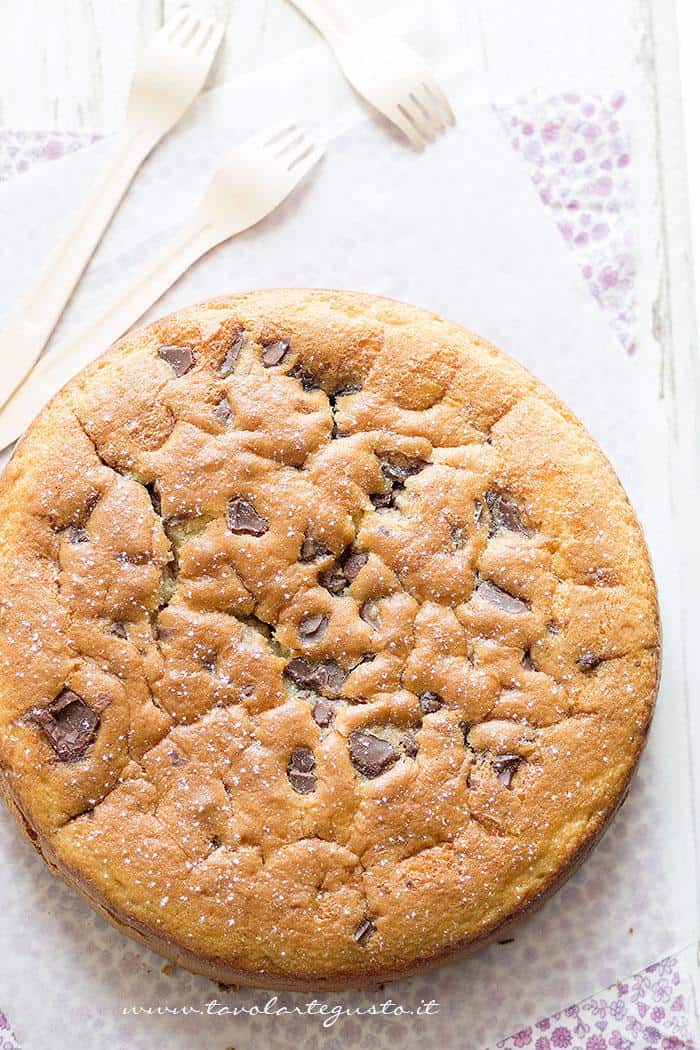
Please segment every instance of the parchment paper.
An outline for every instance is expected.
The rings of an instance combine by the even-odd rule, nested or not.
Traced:
[[[449,1050],[484,1047],[533,1020],[596,991],[689,943],[697,928],[693,834],[685,721],[678,654],[685,641],[678,611],[678,566],[662,464],[668,437],[658,386],[658,361],[650,354],[627,358],[592,299],[492,111],[483,101],[484,85],[462,67],[478,45],[478,31],[460,20],[460,3],[438,0],[427,13],[413,8],[410,37],[442,68],[460,123],[422,156],[410,151],[381,119],[364,115],[348,91],[348,110],[328,112],[323,85],[338,73],[322,46],[207,95],[141,172],[61,325],[64,333],[86,318],[163,245],[190,208],[220,156],[248,131],[290,114],[329,140],[328,157],[299,193],[258,228],[213,252],[189,273],[150,313],[154,317],[211,295],[266,286],[319,286],[368,290],[421,304],[482,333],[530,368],[574,408],[606,450],[632,497],[647,532],[659,581],[665,629],[665,667],[657,715],[639,775],[611,830],[591,858],[542,911],[517,929],[513,943],[493,946],[472,959],[380,991],[319,996],[328,1005],[368,1006],[390,997],[408,1010],[435,999],[440,1011],[429,1017],[366,1017],[341,1020],[326,1030],[315,1017],[124,1016],[125,1006],[198,1007],[215,997],[229,1008],[266,1004],[268,992],[227,992],[182,971],[161,974],[162,961],[109,927],[50,874],[4,813],[0,813],[0,856],[3,868],[0,915],[0,1002],[12,1003],[13,1022],[24,1050],[118,1047],[269,1047],[421,1046],[428,1040]],[[102,143],[13,182],[0,190],[2,309],[10,310],[106,151]],[[310,997],[287,995],[277,1003],[304,1006]]]

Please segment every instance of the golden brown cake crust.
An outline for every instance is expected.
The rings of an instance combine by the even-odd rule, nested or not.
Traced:
[[[659,624],[654,581],[640,527],[608,461],[572,414],[533,376],[479,337],[424,311],[386,299],[345,292],[282,290],[211,300],[132,333],[65,387],[38,418],[14,454],[0,485],[0,792],[50,866],[120,928],[186,967],[226,982],[301,989],[362,984],[407,974],[475,949],[539,903],[585,856],[622,800],[646,738],[659,678]]]

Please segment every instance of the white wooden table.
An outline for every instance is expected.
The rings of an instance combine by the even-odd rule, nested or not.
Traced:
[[[110,131],[118,124],[134,54],[172,12],[183,5],[178,0],[0,0],[0,126],[18,128]],[[210,86],[253,69],[314,40],[314,30],[285,0],[197,0],[189,6],[206,12],[226,22],[229,28],[210,80]],[[357,5],[372,10],[372,4]]]

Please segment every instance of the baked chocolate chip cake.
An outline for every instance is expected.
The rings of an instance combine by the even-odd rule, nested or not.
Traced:
[[[0,494],[0,779],[6,801],[49,866],[119,927],[181,965],[228,983],[295,988],[341,987],[401,976],[477,948],[542,901],[585,856],[624,797],[647,733],[657,687],[659,632],[654,580],[638,522],[608,462],[572,414],[525,370],[477,336],[414,307],[361,294],[276,290],[212,300],[129,335],[70,383],[38,417],[5,471]]]

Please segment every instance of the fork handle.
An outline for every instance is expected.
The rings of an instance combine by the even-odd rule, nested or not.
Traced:
[[[2,373],[0,377],[0,405],[4,405],[32,367],[47,342],[77,283],[133,177],[154,144],[152,136],[125,130],[119,137],[108,165],[95,182],[63,241],[53,250],[33,288],[21,303],[7,326],[0,334],[0,344],[5,348]]]
[[[290,0],[319,31],[332,46],[337,39],[350,33],[355,26],[355,22],[348,16],[338,0]]]
[[[48,399],[55,395],[68,380],[120,337],[167,291],[192,263],[217,244],[221,238],[211,228],[193,221],[175,238],[147,270],[133,283],[122,291],[98,317],[87,323],[73,336],[65,340],[43,357],[6,405],[0,410],[0,449],[17,439]]]

